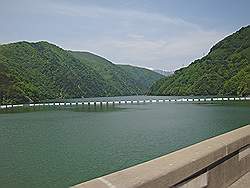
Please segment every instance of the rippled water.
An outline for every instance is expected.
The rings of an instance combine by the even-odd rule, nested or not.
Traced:
[[[31,187],[42,188],[61,188],[66,187],[143,162],[198,142],[205,139],[234,129],[250,123],[250,103],[247,101],[237,102],[235,101],[231,102],[227,102],[200,104],[184,104],[178,103],[146,104],[94,107],[68,107],[48,108],[42,107],[18,109],[14,111],[8,111],[0,114],[0,186],[6,188],[27,188]]]

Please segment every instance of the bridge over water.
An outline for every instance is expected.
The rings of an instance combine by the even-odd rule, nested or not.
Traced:
[[[64,102],[63,100],[49,101],[37,103],[21,104],[17,104],[1,105],[0,108],[3,109],[13,108],[20,107],[29,107],[48,106],[92,106],[113,105],[134,104],[160,103],[195,103],[193,102],[200,103],[204,103],[222,101],[245,101],[250,100],[250,97],[202,97],[198,98],[198,97],[193,98],[189,97],[162,97],[156,96],[158,97],[153,97],[141,96],[143,97],[138,97],[130,99],[126,99],[126,97],[113,97],[93,98],[73,99],[71,99],[75,101],[65,100]]]
[[[29,144],[31,135],[33,137],[32,142],[37,138],[41,139],[39,134],[45,133],[44,142],[38,142],[35,148],[43,148],[48,138],[53,138],[50,133],[53,133],[55,138],[62,138],[63,144],[68,135],[73,135],[74,140],[79,140],[79,142],[73,142],[62,146],[62,153],[58,153],[46,156],[49,162],[55,155],[61,156],[65,155],[65,148],[73,148],[78,145],[77,150],[82,151],[76,154],[74,148],[70,159],[78,162],[82,159],[86,160],[83,166],[76,164],[69,172],[72,176],[67,175],[62,181],[68,182],[67,186],[71,186],[80,182],[88,180],[84,177],[87,171],[91,171],[95,163],[91,163],[91,159],[96,160],[94,155],[89,154],[80,146],[85,145],[90,139],[85,134],[85,127],[98,128],[97,133],[101,132],[101,135],[97,134],[92,134],[92,138],[106,138],[102,135],[105,131],[109,136],[116,127],[114,135],[120,130],[123,134],[126,123],[132,129],[124,136],[117,136],[117,140],[111,139],[108,145],[113,145],[118,143],[114,150],[108,150],[106,157],[111,155],[120,158],[114,154],[121,148],[120,139],[124,138],[123,142],[126,147],[133,148],[129,151],[126,149],[123,154],[131,156],[135,153],[136,143],[141,142],[140,148],[146,149],[148,145],[152,144],[152,139],[143,139],[139,138],[127,146],[127,141],[130,134],[134,133],[136,126],[138,132],[134,138],[139,136],[147,127],[142,124],[148,124],[148,134],[144,134],[143,138],[146,138],[154,135],[152,131],[157,129],[157,124],[162,124],[158,128],[157,134],[163,132],[169,133],[170,138],[178,138],[173,141],[174,145],[178,145],[178,140],[185,136],[189,138],[193,139],[199,136],[195,131],[202,130],[207,133],[210,128],[225,127],[229,126],[225,131],[218,132],[209,136],[203,138],[207,138],[232,130],[234,126],[230,128],[230,124],[238,124],[239,120],[233,123],[229,121],[244,119],[239,125],[248,124],[250,119],[248,118],[249,110],[243,105],[243,111],[231,104],[245,103],[248,104],[250,97],[190,97],[136,96],[134,97],[123,97],[91,98],[45,101],[39,103],[6,105],[2,105],[0,110],[17,109],[24,110],[21,108],[36,109],[45,109],[49,108],[54,109],[64,109],[57,111],[61,114],[55,116],[57,110],[48,113],[38,112],[31,114],[24,113],[16,114],[1,114],[3,118],[0,118],[5,126],[1,126],[3,132],[7,130],[6,142],[1,143],[8,149],[20,142],[20,138],[16,137],[16,132],[22,131],[22,138],[28,141],[23,143],[23,145]],[[214,188],[227,187],[236,181],[232,188],[240,187],[237,180],[247,179],[250,166],[250,130],[248,126],[239,129],[214,138],[209,139],[194,145],[180,150],[166,155],[158,155],[150,159],[160,156],[161,157],[124,170],[119,171],[75,186],[75,187],[96,188],[144,188],[189,187],[196,188],[205,187]],[[122,112],[116,111],[111,113],[89,114],[72,112],[68,109],[98,109],[110,109],[114,106],[128,108]],[[170,139],[166,139],[169,134],[163,134],[156,141],[152,148],[158,146],[160,142],[164,142],[161,149],[165,151],[170,143]],[[102,150],[101,143],[107,142],[110,139],[100,139],[100,142],[95,145],[92,141],[89,145],[94,148],[100,158],[104,158],[105,154],[97,152]],[[108,158],[101,163],[113,167],[120,162]],[[235,111],[228,110],[224,112],[221,108],[222,105],[192,105],[195,104],[224,104]],[[75,164],[69,164],[66,157],[65,159],[55,157],[54,161],[71,166]],[[179,128],[171,119],[168,113],[172,111],[178,115],[174,120],[179,122]],[[87,126],[93,120],[99,120],[101,126]],[[51,152],[62,145],[54,145],[56,139],[46,146],[51,145]],[[29,153],[27,159],[30,160],[30,152],[31,148],[27,148],[27,151],[22,152],[17,158],[22,158],[23,153]],[[148,153],[138,149],[138,156],[142,158]],[[144,110],[133,111],[132,108],[143,109],[147,109],[153,107],[158,111]],[[16,115],[18,120],[22,119],[21,123],[12,126]],[[74,125],[70,123],[72,115],[78,119]],[[192,142],[184,139],[185,144],[184,147],[200,141]],[[54,170],[52,174],[48,174],[48,181],[54,178]],[[54,168],[49,163],[45,163],[44,168]],[[180,109],[187,109],[176,113],[174,106]],[[104,122],[102,117],[107,117],[107,125],[103,126]],[[11,175],[15,169],[12,169],[13,164],[9,163]],[[150,119],[156,120],[156,117],[161,117],[162,121],[150,121]],[[13,149],[10,154],[6,159],[5,165],[12,155]],[[35,122],[39,122],[39,127],[36,123],[31,123],[30,126],[25,126],[31,122]],[[192,111],[192,106],[196,111],[190,114],[186,112]],[[40,124],[46,117],[50,120]],[[218,121],[209,121],[219,116]],[[170,129],[163,129],[162,125],[166,125]],[[245,115],[243,116],[233,116],[237,113]],[[132,121],[128,121],[134,116],[138,117]],[[44,151],[40,157],[43,162]],[[149,116],[152,112],[158,116]],[[223,123],[221,117],[228,120]],[[137,127],[137,121],[143,123]],[[13,130],[13,135],[9,134],[9,130]],[[18,151],[18,144],[13,151]],[[187,126],[189,119],[193,120],[188,123],[192,126]],[[202,111],[208,107],[210,111]],[[102,132],[98,127],[103,127]],[[93,116],[101,117],[96,119]],[[57,121],[58,118],[65,118]],[[120,121],[126,122],[123,125]],[[214,110],[219,107],[219,111]],[[183,114],[180,119],[179,114]],[[129,161],[133,161],[128,156]],[[109,121],[115,119],[116,117],[116,121]],[[114,126],[108,126],[113,123]],[[78,127],[76,130],[72,127]],[[177,133],[171,132],[171,129]],[[68,171],[62,171],[63,174]],[[202,118],[209,117],[205,120]],[[204,120],[205,123],[199,122]],[[132,116],[128,116],[131,112]],[[196,122],[198,126],[194,126]],[[87,131],[87,135],[91,133]],[[48,182],[52,184],[55,182]],[[79,177],[83,179],[77,179]]]

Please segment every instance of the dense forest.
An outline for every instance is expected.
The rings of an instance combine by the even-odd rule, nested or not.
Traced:
[[[172,75],[159,80],[151,88],[149,94],[152,95],[230,95],[245,96],[250,94],[250,26],[242,28],[238,31],[227,37],[212,47],[208,55],[191,63],[188,67],[182,68],[178,70]]]
[[[35,43],[25,42],[20,42],[0,45],[0,104],[31,102],[40,101],[45,99],[62,98],[91,97],[106,96],[139,95],[147,93],[151,95],[232,95],[245,96],[250,94],[250,26],[247,26],[227,37],[213,46],[208,54],[204,57],[193,62],[187,67],[177,70],[173,75],[166,77],[147,69],[126,65],[117,65],[99,56],[87,52],[67,51],[55,45],[44,41]]]
[[[15,43],[0,45],[0,104],[13,103],[33,102],[46,99],[61,98],[91,97],[104,96],[133,95],[138,95],[145,94],[148,90],[151,84],[164,76],[152,71],[137,67],[116,65],[105,59],[90,53],[67,51],[55,45],[45,42],[30,43],[28,42],[18,42]]]
[[[95,71],[99,73],[105,81],[109,88],[109,92],[111,92],[109,96],[115,95],[119,96],[120,95],[128,95],[135,94],[135,95],[147,93],[153,82],[159,79],[165,77],[157,73],[156,75],[153,71],[144,68],[127,65],[122,65],[114,64],[107,60],[99,56],[92,54],[88,52],[70,52],[73,56],[81,61],[84,65],[91,67]]]

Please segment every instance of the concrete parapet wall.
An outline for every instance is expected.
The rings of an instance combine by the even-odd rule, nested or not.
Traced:
[[[95,179],[73,186],[73,188],[165,188],[169,187],[188,188],[199,188],[203,187],[210,188],[221,188],[228,187],[246,173],[250,171],[250,124],[241,128],[213,138],[204,141],[177,151],[158,158],[117,172]]]

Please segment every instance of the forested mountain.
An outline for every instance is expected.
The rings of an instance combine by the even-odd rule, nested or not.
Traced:
[[[187,67],[175,71],[174,75],[162,79],[156,82],[151,88],[149,94],[154,95],[235,95],[244,96],[250,94],[250,26],[242,28],[238,31],[222,40],[212,47],[208,55],[200,59],[196,60]]]
[[[118,65],[124,72],[128,72],[130,76],[131,77],[135,78],[137,85],[140,85],[142,90],[144,88],[149,88],[153,85],[152,84],[151,80],[155,80],[155,76],[157,75],[157,80],[158,80],[164,77],[164,76],[159,73],[155,74],[153,74],[151,73],[155,71],[152,71],[145,68],[137,67],[129,65]]]
[[[150,78],[142,82],[128,70],[127,71],[101,57],[95,55],[90,53],[74,52],[67,51],[55,45],[45,42],[30,43],[28,42],[19,42],[15,43],[0,45],[0,104],[9,103],[17,103],[33,101],[39,101],[44,99],[63,98],[87,97],[108,96],[144,94],[153,82],[162,77],[161,75],[151,71],[146,71]],[[144,74],[144,69],[141,69],[141,74]]]
[[[175,72],[169,71],[167,71],[159,69],[157,69],[153,70],[153,71],[163,75],[165,76],[169,76],[173,74]]]
[[[114,64],[102,57],[86,52],[70,52],[74,57],[78,59],[84,64],[90,67],[101,75],[102,77],[109,86],[109,96],[115,95],[120,96],[118,95],[144,94],[146,93],[154,81],[158,80],[164,76],[158,74],[154,74],[154,72],[150,70],[144,68],[136,67],[128,65],[118,65]]]

